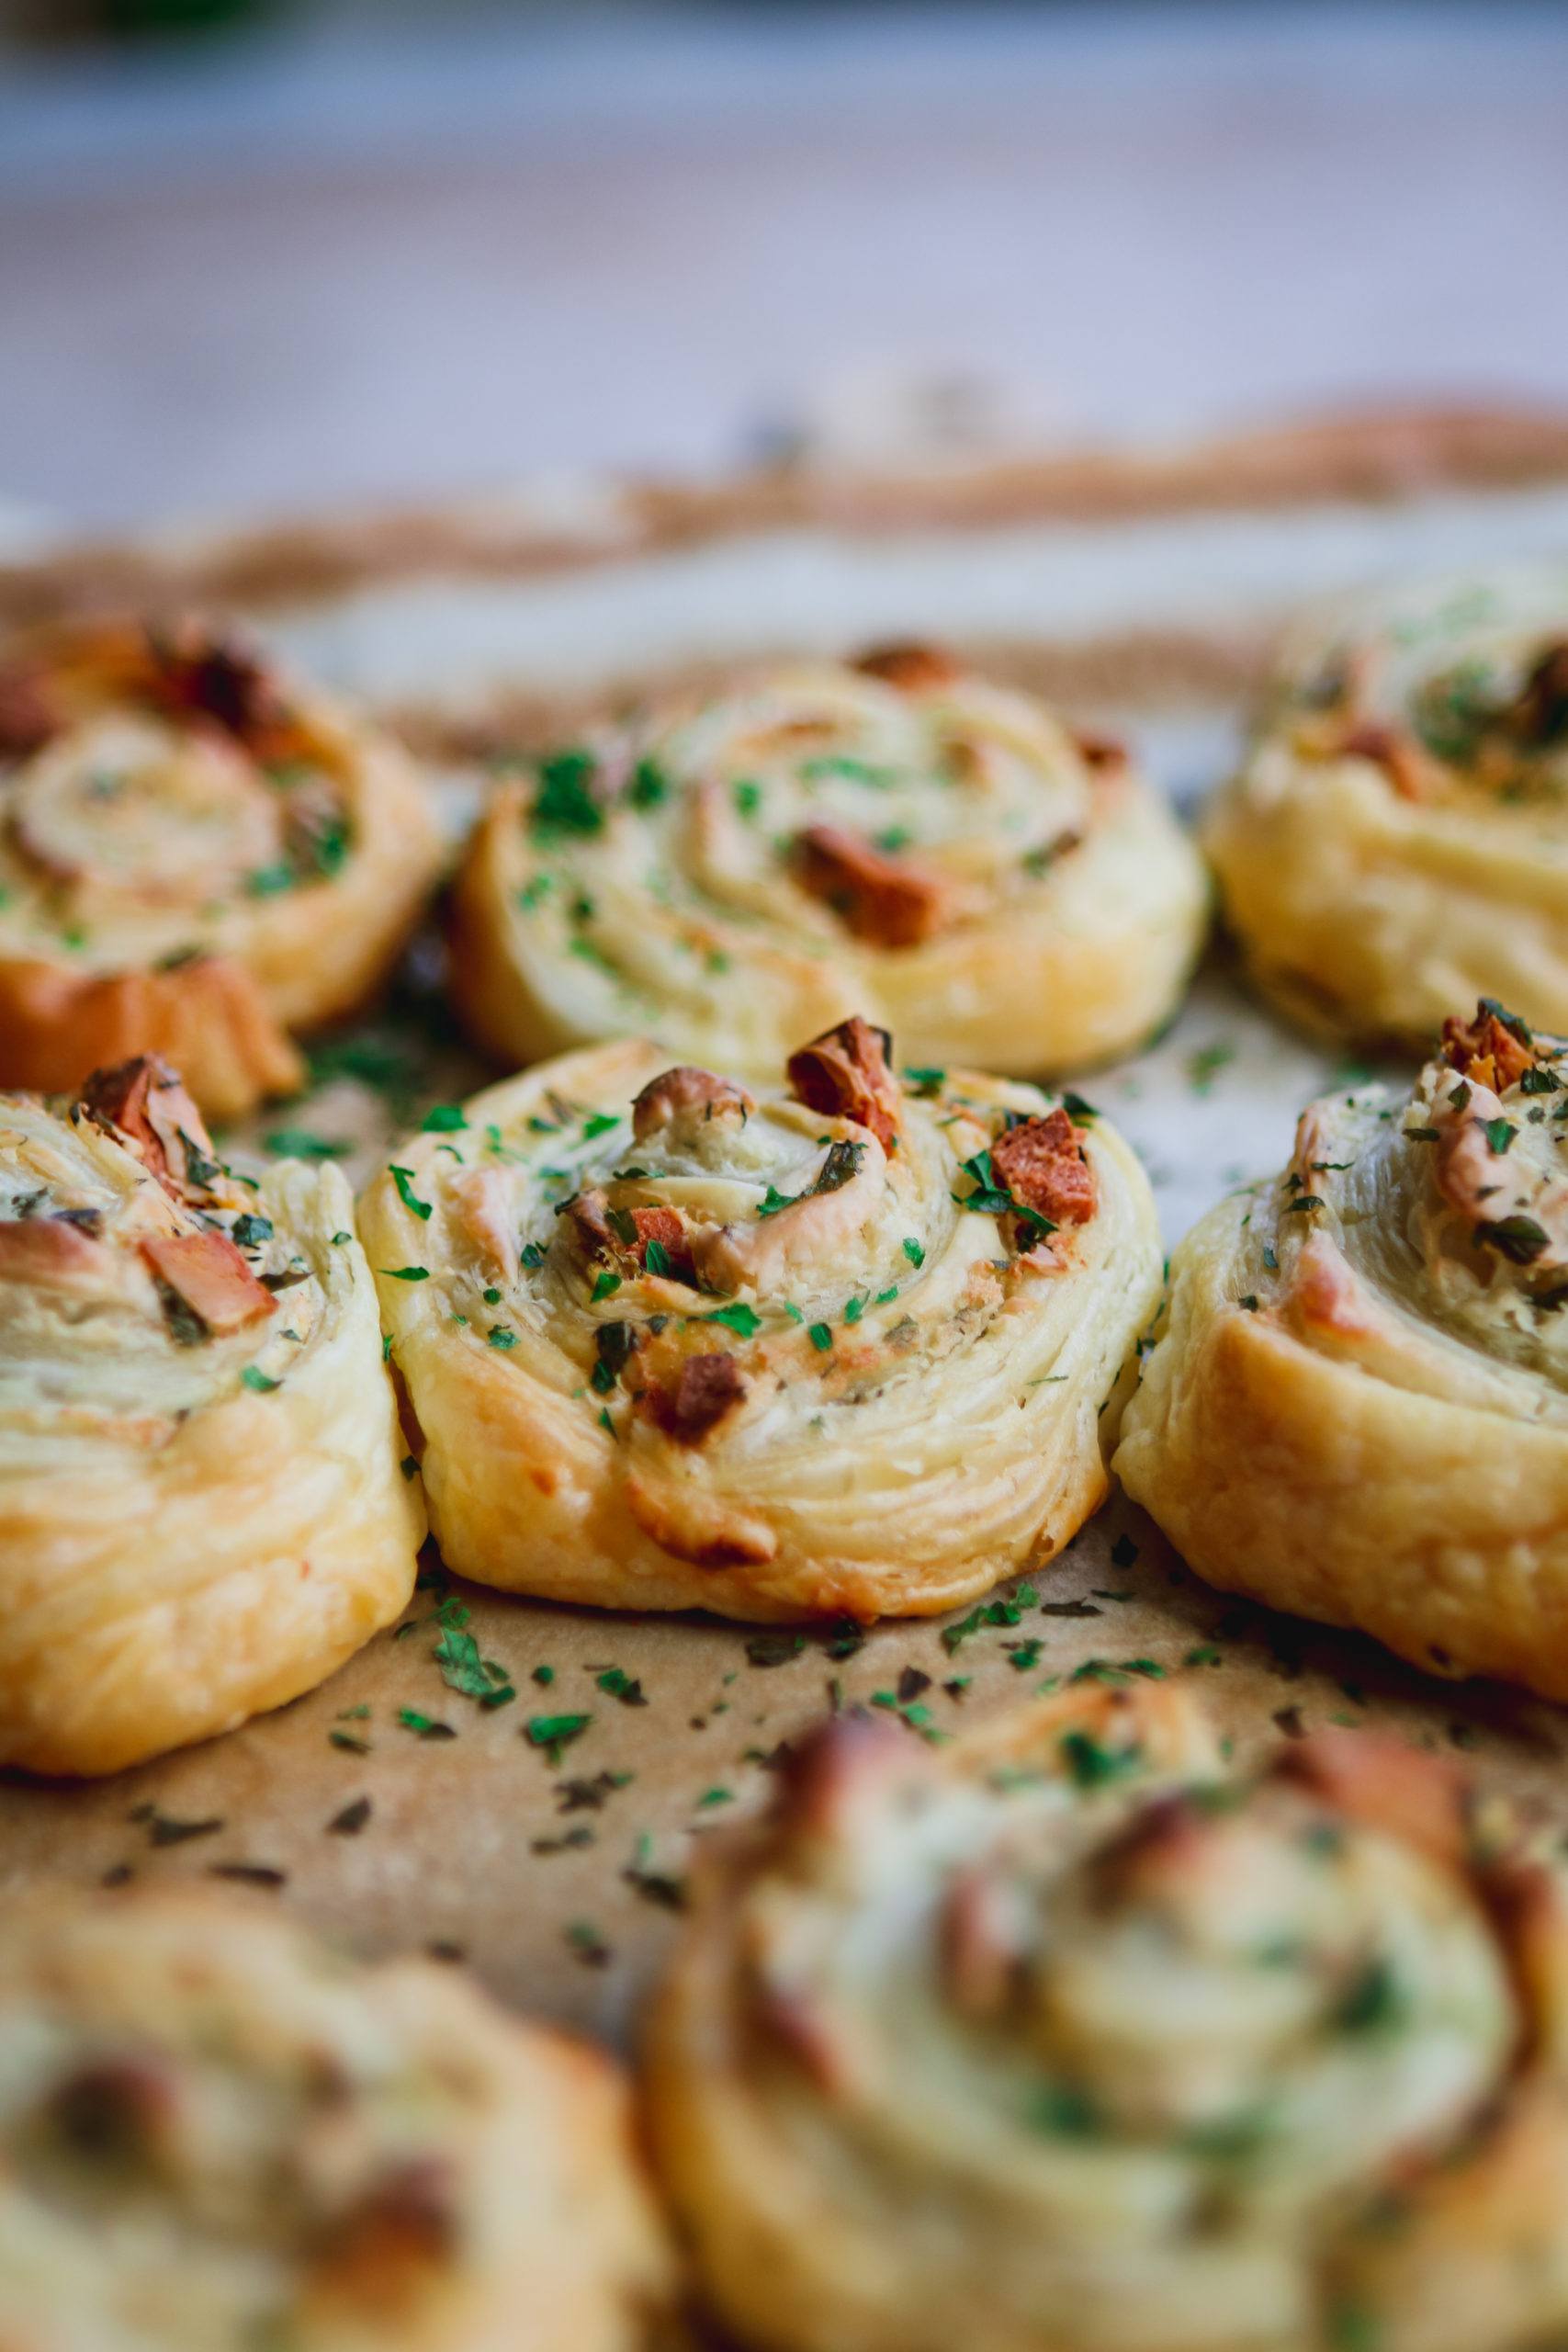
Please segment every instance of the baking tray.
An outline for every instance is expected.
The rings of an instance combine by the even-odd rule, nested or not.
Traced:
[[[784,468],[720,484],[534,483],[464,508],[244,529],[174,530],[130,546],[62,549],[0,570],[0,618],[18,622],[108,606],[210,607],[239,616],[291,659],[376,706],[428,763],[455,844],[495,766],[570,729],[585,712],[770,652],[830,651],[903,634],[934,637],[1127,734],[1186,808],[1232,760],[1272,634],[1301,600],[1385,574],[1568,550],[1568,420],[1482,411],[1334,419],[1169,451],[1033,456],[900,479]],[[432,1549],[407,1615],[321,1689],[224,1738],[93,1785],[0,1779],[0,1896],[47,1876],[90,1883],[209,1876],[251,1885],[367,1954],[420,1947],[469,1964],[504,1999],[622,2042],[671,1933],[694,1848],[767,1799],[773,1776],[808,1726],[832,1708],[880,1707],[913,1739],[939,1737],[1084,1668],[1194,1673],[1242,1758],[1325,1722],[1392,1725],[1425,1745],[1472,1752],[1477,1769],[1534,1806],[1558,1803],[1568,1717],[1522,1693],[1424,1679],[1373,1648],[1208,1592],[1136,1511],[1118,1495],[1064,1554],[979,1617],[779,1631],[544,1606],[457,1583]],[[1150,1173],[1168,1244],[1221,1193],[1282,1162],[1301,1103],[1348,1072],[1249,1002],[1216,946],[1178,1021],[1146,1050],[1081,1085],[1134,1141]],[[487,1076],[449,1022],[434,933],[414,943],[385,1005],[316,1045],[310,1091],[227,1138],[240,1156],[301,1131],[332,1148],[356,1182],[431,1101],[458,1098]],[[434,1657],[436,1607],[456,1593],[484,1654],[507,1667],[516,1699],[486,1710],[444,1685]],[[554,1757],[525,1736],[531,1718],[586,1712],[588,1727]]]

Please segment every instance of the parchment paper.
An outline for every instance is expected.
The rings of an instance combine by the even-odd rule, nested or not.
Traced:
[[[863,1638],[829,1627],[783,1636],[694,1618],[645,1620],[533,1604],[449,1583],[433,1552],[412,1609],[323,1689],[225,1738],[93,1786],[0,1781],[0,1898],[41,1877],[238,1879],[370,1954],[420,1946],[466,1960],[507,2000],[622,2041],[675,1924],[682,1880],[696,1845],[762,1803],[786,1748],[830,1707],[869,1703],[900,1718],[911,1740],[946,1734],[1091,1662],[1198,1675],[1242,1758],[1325,1721],[1394,1724],[1427,1745],[1464,1748],[1488,1780],[1545,1807],[1561,1805],[1566,1718],[1547,1704],[1488,1687],[1443,1685],[1399,1667],[1367,1643],[1331,1635],[1208,1592],[1181,1567],[1144,1518],[1117,1496],[1059,1560],[1012,1592],[1016,1623],[886,1623]],[[1168,1243],[1227,1187],[1280,1164],[1301,1104],[1341,1071],[1247,1001],[1217,951],[1172,1030],[1144,1054],[1080,1085],[1136,1142],[1154,1183]],[[355,1181],[430,1101],[459,1099],[486,1075],[453,1035],[439,995],[439,947],[428,938],[413,950],[391,1000],[373,1022],[320,1044],[311,1094],[259,1120],[231,1148],[303,1131],[335,1148]],[[350,614],[330,601],[265,618],[296,654],[399,707],[427,694],[441,660],[423,639],[396,662],[397,613],[367,616],[361,591]],[[1162,709],[1140,671],[1124,702],[1101,693],[1093,716],[1123,724],[1184,804],[1223,771],[1238,741],[1239,709],[1185,694]],[[456,1596],[484,1654],[505,1665],[517,1695],[489,1711],[445,1686],[434,1657],[435,1607]],[[1310,509],[1268,520],[1270,593],[1287,577],[1298,531],[1311,587],[1323,587],[1329,521]],[[616,637],[607,591],[595,622],[605,679],[637,666],[637,626]],[[1453,552],[1435,516],[1391,518],[1387,548]],[[455,833],[484,788],[481,771],[449,762],[442,787]],[[531,1719],[584,1713],[587,1726],[553,1758],[525,1736]],[[1112,631],[1135,629],[1152,554],[1143,544]],[[473,694],[490,698],[505,666],[491,629]],[[762,546],[751,557],[760,604],[778,606],[777,581]],[[1471,553],[1481,531],[1472,498],[1449,535]],[[1496,503],[1490,538],[1506,545],[1518,492]],[[1365,575],[1370,522],[1357,525],[1347,578]],[[1171,567],[1183,561],[1180,534],[1165,526],[1159,550]],[[480,635],[484,590],[456,596]],[[1557,495],[1543,492],[1529,535],[1544,535]],[[929,625],[942,635],[943,593],[933,573]],[[598,1679],[614,1668],[633,1685],[617,1695]],[[520,646],[515,669],[525,685],[539,678]],[[1168,575],[1154,605],[1168,611],[1178,584]],[[856,607],[862,635],[874,632],[878,614]]]

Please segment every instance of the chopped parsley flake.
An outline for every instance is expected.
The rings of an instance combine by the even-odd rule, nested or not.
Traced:
[[[446,1684],[489,1710],[512,1702],[516,1694],[507,1669],[495,1661],[481,1658],[475,1637],[462,1626],[468,1613],[457,1604],[448,1604],[442,1616],[450,1611],[453,1622],[444,1622],[433,1653]]]
[[[538,766],[539,784],[529,821],[536,837],[569,833],[591,836],[604,830],[604,813],[590,787],[598,764],[592,752],[580,748],[564,750],[545,758]]]
[[[626,797],[632,806],[645,810],[662,804],[670,796],[670,784],[663,772],[653,760],[644,759],[637,763],[627,787]]]
[[[404,1706],[398,1710],[397,1719],[399,1725],[423,1739],[435,1741],[454,1738],[457,1736],[452,1726],[414,1709]]]
[[[841,1139],[831,1144],[822,1166],[811,1185],[797,1195],[782,1194],[770,1183],[758,1213],[760,1218],[767,1218],[807,1199],[836,1191],[851,1181],[858,1170],[863,1158],[865,1147],[859,1143]]]
[[[1536,1220],[1523,1214],[1516,1214],[1490,1223],[1481,1223],[1474,1228],[1477,1243],[1495,1249],[1512,1262],[1520,1265],[1529,1264],[1550,1246],[1550,1236]]]
[[[746,1655],[751,1667],[766,1668],[780,1666],[800,1655],[806,1646],[805,1634],[785,1629],[770,1630],[748,1637],[745,1645]]]
[[[532,1717],[525,1726],[525,1736],[529,1745],[545,1752],[551,1766],[558,1765],[563,1749],[581,1736],[593,1720],[589,1712]]]
[[[307,1160],[324,1161],[346,1155],[351,1148],[347,1143],[323,1137],[303,1128],[285,1127],[267,1134],[264,1139],[266,1149],[276,1155],[293,1157]]]
[[[1072,1730],[1064,1735],[1059,1748],[1075,1785],[1083,1792],[1097,1789],[1123,1778],[1139,1769],[1143,1753],[1137,1745],[1120,1749],[1110,1748],[1083,1730]]]
[[[281,1386],[280,1381],[267,1376],[254,1365],[247,1365],[241,1371],[242,1385],[246,1388],[259,1394],[272,1393]]]
[[[750,1339],[761,1327],[761,1318],[750,1306],[744,1302],[735,1302],[699,1318],[704,1323],[723,1325],[742,1339]]]
[[[1096,2137],[1101,2129],[1100,2114],[1089,2094],[1078,2088],[1064,2084],[1047,2084],[1037,2088],[1030,2098],[1028,2120],[1035,2130],[1053,2137],[1083,2140]]]
[[[1405,1999],[1388,1961],[1374,1957],[1360,1972],[1337,2007],[1334,2021],[1342,2031],[1355,2034],[1384,2030],[1402,2021],[1405,2009]]]
[[[958,1205],[966,1210],[996,1216],[1015,1215],[1045,1236],[1056,1230],[1055,1225],[1038,1212],[1020,1203],[997,1180],[988,1148],[970,1157],[962,1163],[963,1172],[969,1177],[975,1189],[967,1195],[951,1195]]]
[[[952,1655],[967,1640],[986,1627],[1015,1627],[1021,1623],[1024,1611],[1034,1606],[1038,1598],[1035,1589],[1028,1584],[1021,1586],[1013,1598],[1002,1598],[976,1606],[961,1623],[944,1629],[942,1638],[944,1648]]]
[[[404,1206],[422,1221],[428,1221],[432,1215],[432,1204],[417,1196],[412,1188],[413,1171],[406,1167],[391,1163],[389,1171],[392,1176],[400,1197]]]

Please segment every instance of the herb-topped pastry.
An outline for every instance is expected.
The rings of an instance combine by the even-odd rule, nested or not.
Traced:
[[[1517,1006],[1528,1020],[1568,1032],[1568,571],[1561,567],[1465,583],[1450,581],[1369,598],[1303,630],[1289,645],[1259,732],[1239,777],[1216,798],[1205,820],[1204,842],[1219,875],[1225,914],[1258,985],[1288,1012],[1320,1034],[1424,1046],[1451,1006],[1484,992]]]
[[[1488,1000],[1471,1021],[1449,1020],[1442,1046],[1406,1096],[1375,1085],[1314,1102],[1301,1118],[1292,1162],[1280,1180],[1232,1197],[1211,1212],[1177,1250],[1168,1315],[1126,1418],[1116,1469],[1197,1571],[1213,1582],[1311,1617],[1359,1628],[1438,1674],[1495,1674],[1568,1700],[1568,1047]]]
[[[503,2015],[450,1967],[411,1962],[364,1968],[310,1939],[259,1902],[167,1886],[109,1895],[55,1892],[6,1905],[0,1938],[0,2341],[28,2352],[643,2352],[648,2311],[669,2296],[669,2260],[635,2162],[623,2086],[598,2053]]]
[[[1206,903],[1199,859],[1169,811],[1117,744],[1075,733],[1039,703],[986,684],[926,648],[874,654],[855,667],[819,663],[762,671],[705,702],[671,707],[552,755],[533,782],[502,788],[478,831],[457,889],[452,948],[457,998],[479,1038],[513,1064],[610,1035],[659,1035],[684,1057],[764,1079],[799,1039],[856,1011],[888,1023],[912,1057],[1032,1076],[1069,1071],[1131,1048],[1172,1012],[1200,944]]]
[[[337,1169],[281,1162],[253,1188],[221,1168],[195,1105],[167,1065],[143,1058],[95,1075],[75,1102],[0,1095],[0,1762],[58,1773],[102,1773],[219,1731],[315,1686],[400,1610],[410,1595],[424,1519],[383,1365],[375,1290],[354,1228],[349,1189]]]
[[[1229,1778],[1178,1687],[1134,1683],[1077,1689],[931,1756],[888,1726],[842,1722],[801,1758],[775,1818],[710,1863],[652,2022],[648,2074],[656,2158],[726,2329],[773,2352],[1531,2352],[1568,2330],[1568,2054],[1561,2022],[1568,1975],[1568,1898],[1561,1862],[1472,1809],[1446,1765],[1370,1733],[1311,1736],[1258,1777]]]
[[[1061,1548],[1102,1498],[1122,1373],[1159,1295],[1160,1247],[1148,1184],[1129,1148],[1103,1122],[1020,1084],[937,1069],[893,1075],[885,1035],[855,1017],[791,1056],[784,1083],[758,1091],[639,1042],[616,1042],[563,1057],[431,1116],[363,1201],[361,1222],[399,1371],[413,1409],[433,1528],[452,1569],[508,1589],[615,1606],[702,1607],[743,1619],[939,1611]]]
[[[209,1116],[235,1118],[265,1095],[298,1089],[304,1073],[289,1035],[351,1011],[384,974],[433,880],[438,851],[421,784],[400,749],[318,695],[283,682],[257,654],[201,628],[92,623],[24,639],[0,655],[0,1085],[53,1090],[78,1084],[89,1069],[139,1051],[165,1054]]]

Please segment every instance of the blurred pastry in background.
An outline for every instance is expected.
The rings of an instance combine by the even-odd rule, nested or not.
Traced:
[[[1100,1685],[1082,1683],[933,1753],[892,1726],[849,1719],[829,1727],[796,1761],[774,1817],[709,1855],[650,2028],[646,2077],[656,2159],[714,2312],[744,2345],[778,2352],[1526,2352],[1568,2327],[1568,2054],[1560,2023],[1568,1980],[1568,1891],[1561,1854],[1472,1804],[1451,1765],[1371,1732],[1309,1735],[1258,1771],[1232,1772],[1183,1686],[1107,1670]]]
[[[559,1057],[458,1105],[438,1106],[362,1199],[361,1221],[397,1370],[411,1403],[433,1529],[452,1570],[512,1590],[617,1608],[703,1609],[745,1620],[939,1612],[1059,1550],[1105,1497],[1107,1460],[1134,1352],[1160,1295],[1161,1248],[1150,1188],[1135,1155],[1105,1121],[1020,1082],[930,1068],[894,1074],[886,1034],[854,1017],[795,1052],[767,1089],[671,1059],[664,1046],[624,1039]]]
[[[1426,1050],[1452,1007],[1485,994],[1503,1000],[1530,1023],[1568,1033],[1568,569],[1557,565],[1416,585],[1362,597],[1302,626],[1288,641],[1260,728],[1241,773],[1212,803],[1202,834],[1219,878],[1224,915],[1258,987],[1295,1020],[1320,1035]]]
[[[259,652],[206,626],[105,622],[71,625],[17,639],[0,654],[0,1085],[54,1091],[79,1084],[91,1069],[145,1052],[174,1060],[206,1114],[227,1121],[304,1081],[292,1035],[355,1010],[386,974],[433,884],[440,853],[421,781],[400,747],[315,690],[283,679]]]
[[[6,1907],[0,1943],[0,2339],[31,2352],[237,2352],[240,2346],[328,2352],[642,2352],[646,2312],[668,2294],[667,2257],[632,2154],[625,2093],[609,2062],[585,2047],[506,2017],[450,1966],[414,1961],[362,1968],[252,1900],[169,1885],[109,1894],[49,1889]]]
[[[383,1359],[376,1295],[340,1170],[284,1160],[254,1185],[228,1173],[176,1074],[146,1057],[94,1075],[76,1101],[0,1095],[0,1762],[51,1773],[100,1774],[223,1730],[318,1685],[409,1600],[425,1520]]]
[[[1278,1179],[1240,1192],[1213,1209],[1176,1250],[1169,1308],[1124,1419],[1115,1470],[1196,1571],[1211,1582],[1317,1620],[1363,1630],[1430,1673],[1499,1676],[1562,1701],[1568,1687],[1568,1046],[1489,1001],[1445,1024],[1443,1046],[1407,1091],[1372,1083],[1314,1102],[1301,1117],[1292,1160]]]
[[[612,1035],[657,1035],[681,1057],[765,1080],[800,1040],[854,1012],[892,1028],[912,1060],[1057,1077],[1132,1049],[1173,1012],[1201,944],[1207,906],[1201,863],[1170,811],[1120,744],[1076,732],[1037,701],[985,683],[931,648],[904,645],[850,664],[802,663],[769,668],[553,753],[533,779],[498,791],[474,837],[454,893],[452,954],[457,1001],[478,1040],[513,1065]]]

